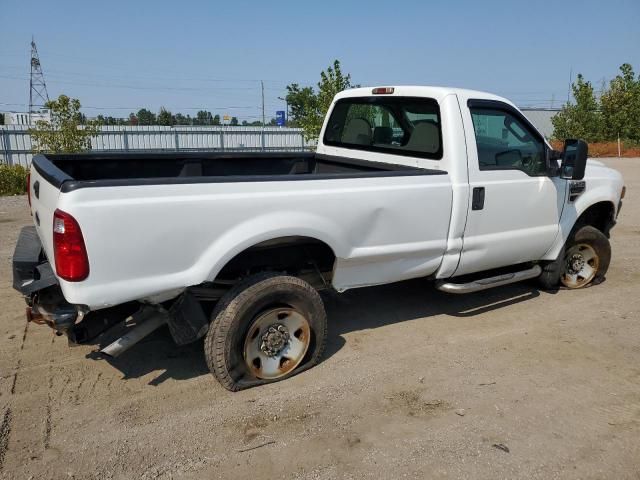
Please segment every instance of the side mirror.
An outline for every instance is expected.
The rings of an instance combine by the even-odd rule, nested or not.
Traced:
[[[562,163],[560,177],[567,179],[580,180],[584,178],[588,153],[588,144],[582,140],[576,139],[567,139],[565,141],[562,156]]]

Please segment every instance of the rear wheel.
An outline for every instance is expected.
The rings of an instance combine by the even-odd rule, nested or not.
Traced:
[[[205,355],[210,371],[226,389],[234,391],[287,378],[315,365],[323,353],[327,331],[326,315],[321,298],[315,289],[299,278],[271,273],[264,273],[250,277],[232,288],[219,302],[212,314],[212,322],[205,340]]]

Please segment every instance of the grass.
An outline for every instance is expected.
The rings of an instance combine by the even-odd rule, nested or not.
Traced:
[[[11,166],[4,164],[0,164],[0,196],[13,195],[20,195],[26,193],[26,183],[28,170],[24,167],[20,165]]]

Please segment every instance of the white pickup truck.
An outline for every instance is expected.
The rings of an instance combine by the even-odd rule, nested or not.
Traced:
[[[68,334],[71,340],[84,343],[132,313],[135,326],[101,351],[106,355],[117,355],[165,322],[178,345],[204,338],[205,358],[213,375],[228,389],[236,390],[289,377],[317,363],[323,351],[328,326],[319,289],[345,290],[421,277],[431,278],[438,290],[463,294],[538,276],[542,288],[578,288],[603,281],[610,260],[609,231],[614,226],[624,193],[622,175],[594,160],[587,161],[587,145],[579,140],[566,141],[564,152],[556,152],[510,101],[488,93],[450,88],[398,86],[351,89],[336,96],[322,128],[316,153],[167,153],[38,155],[33,158],[28,189],[34,226],[22,230],[14,256],[14,286],[27,298],[27,317]]]

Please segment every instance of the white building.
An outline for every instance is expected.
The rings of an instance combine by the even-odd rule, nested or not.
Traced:
[[[549,139],[552,137],[554,129],[552,119],[556,114],[560,112],[560,109],[530,108],[521,108],[522,112],[528,119],[538,130],[545,138]]]
[[[33,125],[36,121],[40,120],[51,121],[50,112],[47,110],[42,110],[36,113],[18,112],[0,112],[0,115],[4,115],[4,125]]]

